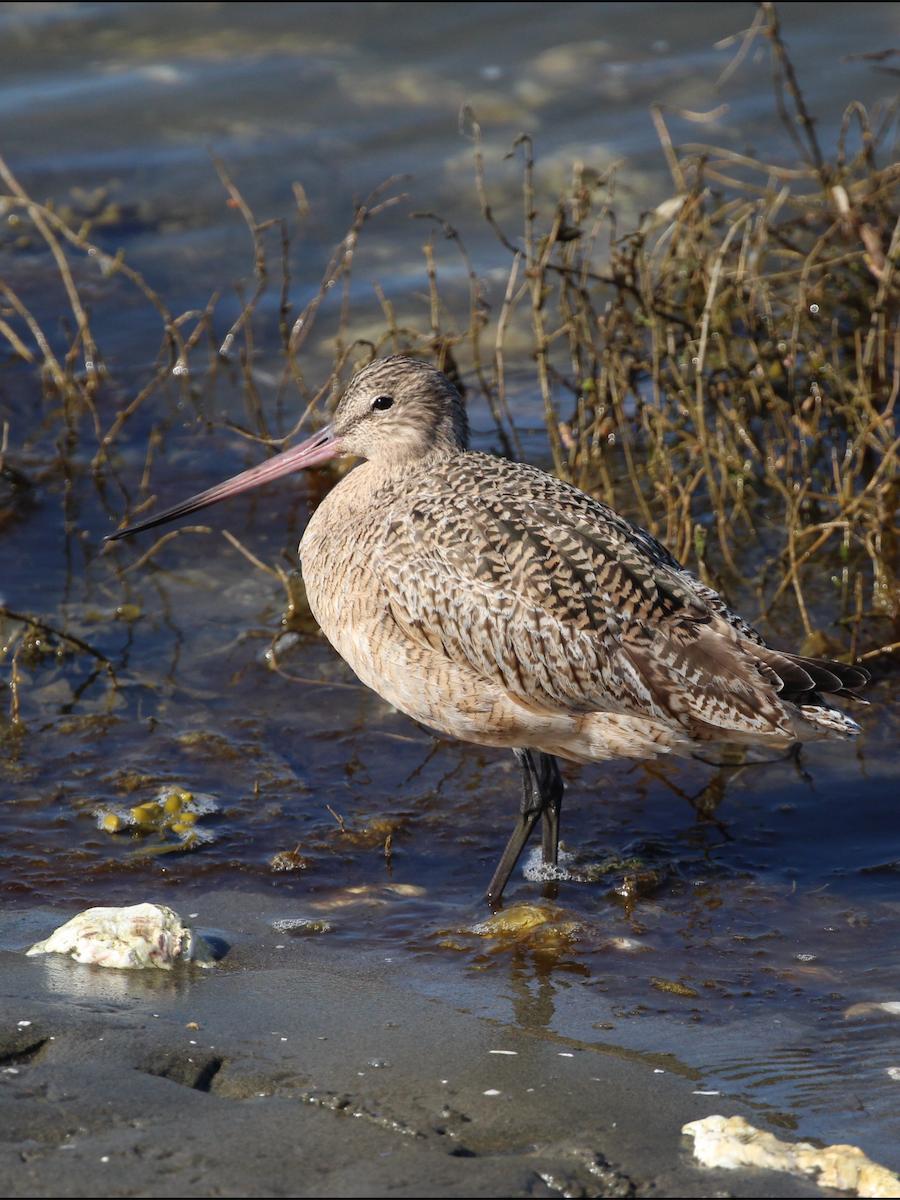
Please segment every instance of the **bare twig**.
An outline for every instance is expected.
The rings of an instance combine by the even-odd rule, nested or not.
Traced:
[[[124,569],[123,573],[136,570],[143,566],[167,543],[183,534],[192,533],[199,533],[208,534],[213,532],[211,528],[203,526],[185,526],[167,533],[158,539],[155,544],[137,560]]]
[[[110,661],[107,657],[82,639],[57,628],[42,620],[34,617],[29,614],[21,614],[10,609],[4,605],[0,605],[0,615],[12,620],[23,623],[69,642],[104,663]]]
[[[245,547],[242,544],[237,538],[228,531],[223,529],[222,534],[246,559],[259,569],[278,579],[280,574],[277,571],[263,563]]]

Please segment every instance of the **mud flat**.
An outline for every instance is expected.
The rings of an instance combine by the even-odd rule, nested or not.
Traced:
[[[723,1096],[699,1094],[694,1073],[673,1057],[640,1054],[483,1018],[419,972],[415,960],[364,959],[333,942],[273,929],[273,895],[219,892],[193,899],[197,925],[222,956],[216,970],[125,971],[82,965],[58,955],[29,959],[20,951],[72,914],[43,910],[8,915],[0,928],[0,1089],[0,1192],[7,1196],[281,1196],[631,1196],[822,1196],[813,1182],[762,1170],[707,1170],[695,1165],[681,1126],[715,1112],[760,1120],[750,1109]]]

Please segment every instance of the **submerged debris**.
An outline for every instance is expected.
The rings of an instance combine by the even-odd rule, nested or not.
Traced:
[[[770,1133],[756,1129],[740,1116],[728,1117],[712,1115],[685,1125],[681,1132],[694,1138],[694,1155],[704,1166],[732,1169],[750,1166],[786,1172],[799,1177],[816,1176],[818,1186],[831,1188],[865,1197],[900,1197],[900,1180],[894,1173],[870,1160],[859,1148],[849,1145],[834,1145],[820,1150],[808,1143],[784,1143]]]
[[[844,1014],[845,1020],[863,1016],[879,1016],[884,1014],[896,1016],[900,1016],[900,1001],[887,1001],[885,1002],[865,1002],[854,1004],[847,1009]]]
[[[427,894],[427,889],[420,886],[396,883],[390,883],[383,886],[363,885],[342,889],[328,897],[311,903],[310,907],[320,911],[334,910],[360,904],[375,905],[387,902],[397,896],[407,898],[421,897]]]
[[[293,918],[282,918],[273,920],[269,923],[277,932],[287,934],[294,937],[306,936],[330,932],[334,929],[334,925],[329,920],[322,918],[310,918],[297,917]]]
[[[98,828],[107,833],[114,834],[129,830],[143,842],[139,852],[157,854],[183,849],[190,849],[213,840],[215,835],[197,824],[200,818],[218,811],[218,805],[212,796],[194,793],[178,785],[167,785],[159,789],[155,799],[130,807],[116,805],[99,807],[94,813]]]
[[[30,956],[53,953],[69,954],[77,962],[121,969],[140,969],[150,967],[171,970],[177,961],[191,962],[203,967],[213,967],[216,959],[205,940],[183,924],[177,913],[165,906],[143,903],[129,907],[93,907],[79,914],[54,931],[49,938],[31,947],[26,953]]]
[[[472,927],[471,932],[484,937],[529,934],[538,930],[542,939],[552,940],[572,938],[582,927],[582,922],[569,918],[562,910],[550,905],[522,903],[511,905]]]
[[[609,935],[608,926],[602,921],[593,922],[550,901],[513,903],[472,925],[435,931],[439,944],[443,949],[464,950],[503,954],[513,946],[524,945],[539,953],[566,954],[614,950],[631,952],[651,949],[645,943],[632,938]]]
[[[502,933],[518,932],[533,929],[548,923],[556,917],[556,910],[541,905],[524,903],[511,905],[474,926],[472,931],[481,935],[490,936]]]
[[[637,939],[619,936],[610,939],[608,944],[611,948],[630,952],[639,951],[644,951],[652,948],[646,944],[637,940]]]
[[[659,977],[651,977],[651,986],[655,989],[668,993],[688,998],[695,998],[699,996],[699,992],[693,988],[678,981],[674,981]]]
[[[314,860],[299,853],[300,844],[292,851],[281,851],[272,856],[269,860],[269,866],[273,872],[285,872],[294,870],[301,871],[309,869],[314,865]]]

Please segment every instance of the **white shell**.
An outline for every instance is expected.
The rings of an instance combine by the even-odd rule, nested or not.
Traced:
[[[808,1143],[784,1143],[770,1133],[755,1128],[740,1116],[728,1117],[712,1115],[685,1125],[681,1132],[694,1138],[694,1155],[704,1166],[734,1169],[748,1166],[783,1171],[799,1177],[815,1176],[818,1186],[854,1193],[861,1197],[900,1197],[900,1181],[894,1173],[868,1159],[861,1149],[851,1145],[833,1145],[820,1150]]]
[[[29,956],[52,953],[69,954],[77,962],[122,969],[140,969],[152,967],[170,970],[177,961],[191,962],[203,967],[213,967],[215,962],[212,951],[202,937],[183,925],[177,913],[167,907],[145,903],[127,907],[93,907],[79,914],[54,931],[48,938],[27,950]]]

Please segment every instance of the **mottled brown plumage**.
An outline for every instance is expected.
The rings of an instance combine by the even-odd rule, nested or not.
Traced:
[[[545,815],[545,858],[555,862],[561,782],[550,755],[578,762],[690,754],[714,741],[781,746],[800,740],[856,734],[859,726],[825,699],[826,694],[846,695],[869,678],[862,669],[777,653],[712,591],[681,566],[660,543],[593,498],[538,469],[469,450],[465,413],[459,395],[445,377],[425,363],[398,356],[371,363],[352,380],[327,431],[294,450],[156,519],[156,523],[338,452],[366,459],[339,483],[312,516],[300,546],[308,599],[326,636],[364,682],[407,715],[451,737],[516,749],[526,782],[521,818],[488,895],[496,900],[538,816]],[[538,772],[528,750],[542,754]]]
[[[660,543],[593,498],[535,468],[468,450],[461,401],[442,375],[420,362],[397,357],[375,362],[355,378],[335,415],[335,432],[346,449],[367,458],[336,487],[312,517],[300,547],[309,602],[326,635],[366,683],[407,714],[445,733],[480,743],[537,749],[578,761],[684,752],[711,740],[782,744],[801,738],[856,732],[856,724],[826,704],[816,690],[836,691],[865,682],[865,672],[838,664],[817,665],[815,680],[801,661],[768,649],[756,632],[671,557]],[[375,412],[372,401],[390,393],[393,407]]]

